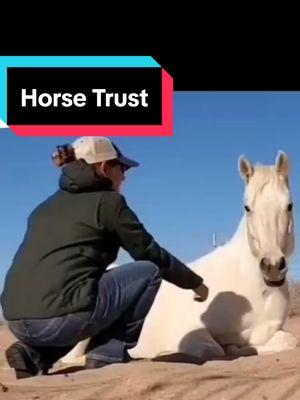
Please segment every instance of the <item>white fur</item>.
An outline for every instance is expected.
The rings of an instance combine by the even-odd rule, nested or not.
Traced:
[[[266,285],[259,263],[262,257],[268,257],[273,264],[282,256],[289,257],[294,249],[294,232],[292,212],[287,212],[286,207],[291,201],[291,195],[288,184],[288,161],[284,153],[279,153],[274,167],[259,166],[254,168],[245,158],[239,160],[240,172],[246,181],[245,200],[251,209],[251,213],[244,216],[231,240],[227,244],[187,265],[203,278],[210,291],[208,299],[203,304],[193,300],[194,291],[181,289],[167,282],[163,281],[152,307],[146,318],[137,346],[130,350],[130,356],[151,358],[167,354],[180,352],[190,354],[206,360],[224,356],[225,352],[229,354],[246,354],[249,347],[254,348],[257,353],[261,354],[295,348],[297,339],[282,330],[288,309],[289,297],[287,282],[279,287],[271,287]],[[75,362],[75,358],[84,354],[87,341],[79,343],[63,360]],[[286,269],[278,272],[278,280],[286,273]]]

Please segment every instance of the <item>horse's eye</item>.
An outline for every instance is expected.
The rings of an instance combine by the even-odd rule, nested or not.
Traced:
[[[292,211],[293,207],[293,203],[289,203],[291,204],[288,204],[287,211],[290,211],[288,212]]]
[[[250,212],[251,211],[249,206],[245,205],[244,207],[246,211],[246,212]]]

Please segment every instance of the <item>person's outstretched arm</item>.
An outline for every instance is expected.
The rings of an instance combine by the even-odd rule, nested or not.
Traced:
[[[104,228],[117,235],[121,245],[131,256],[135,260],[145,260],[152,261],[160,268],[163,278],[179,287],[186,289],[195,289],[202,285],[203,279],[170,253],[159,245],[154,239],[152,235],[147,231],[139,220],[137,216],[130,208],[127,204],[125,198],[117,192],[105,192],[99,208],[99,221],[103,222]]]

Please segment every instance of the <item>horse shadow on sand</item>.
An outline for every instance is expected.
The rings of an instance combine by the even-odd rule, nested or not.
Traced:
[[[219,293],[210,304],[206,312],[201,315],[200,319],[206,328],[201,328],[191,331],[184,336],[181,341],[179,347],[179,352],[157,356],[151,361],[188,363],[201,365],[208,361],[217,360],[232,360],[240,357],[242,355],[226,355],[221,356],[212,351],[213,343],[207,341],[207,332],[214,331],[214,327],[222,320],[227,327],[235,326],[235,332],[228,331],[228,338],[234,337],[234,342],[238,342],[241,337],[240,330],[241,332],[242,317],[253,309],[247,298],[230,291]],[[194,346],[200,347],[202,342],[203,352],[201,357],[192,355]],[[252,356],[258,354],[254,348],[248,347],[242,356]],[[217,336],[214,340],[218,343]],[[225,353],[227,349],[223,348]]]

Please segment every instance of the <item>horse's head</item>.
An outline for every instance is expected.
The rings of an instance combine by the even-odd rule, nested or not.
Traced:
[[[284,283],[287,271],[287,258],[293,253],[295,244],[294,238],[293,205],[289,185],[289,163],[288,158],[285,153],[279,152],[276,159],[275,166],[252,166],[250,162],[242,155],[239,159],[239,171],[245,182],[244,204],[246,216],[248,240],[251,251],[258,261],[260,266],[263,277],[267,285],[272,286],[280,286]]]

